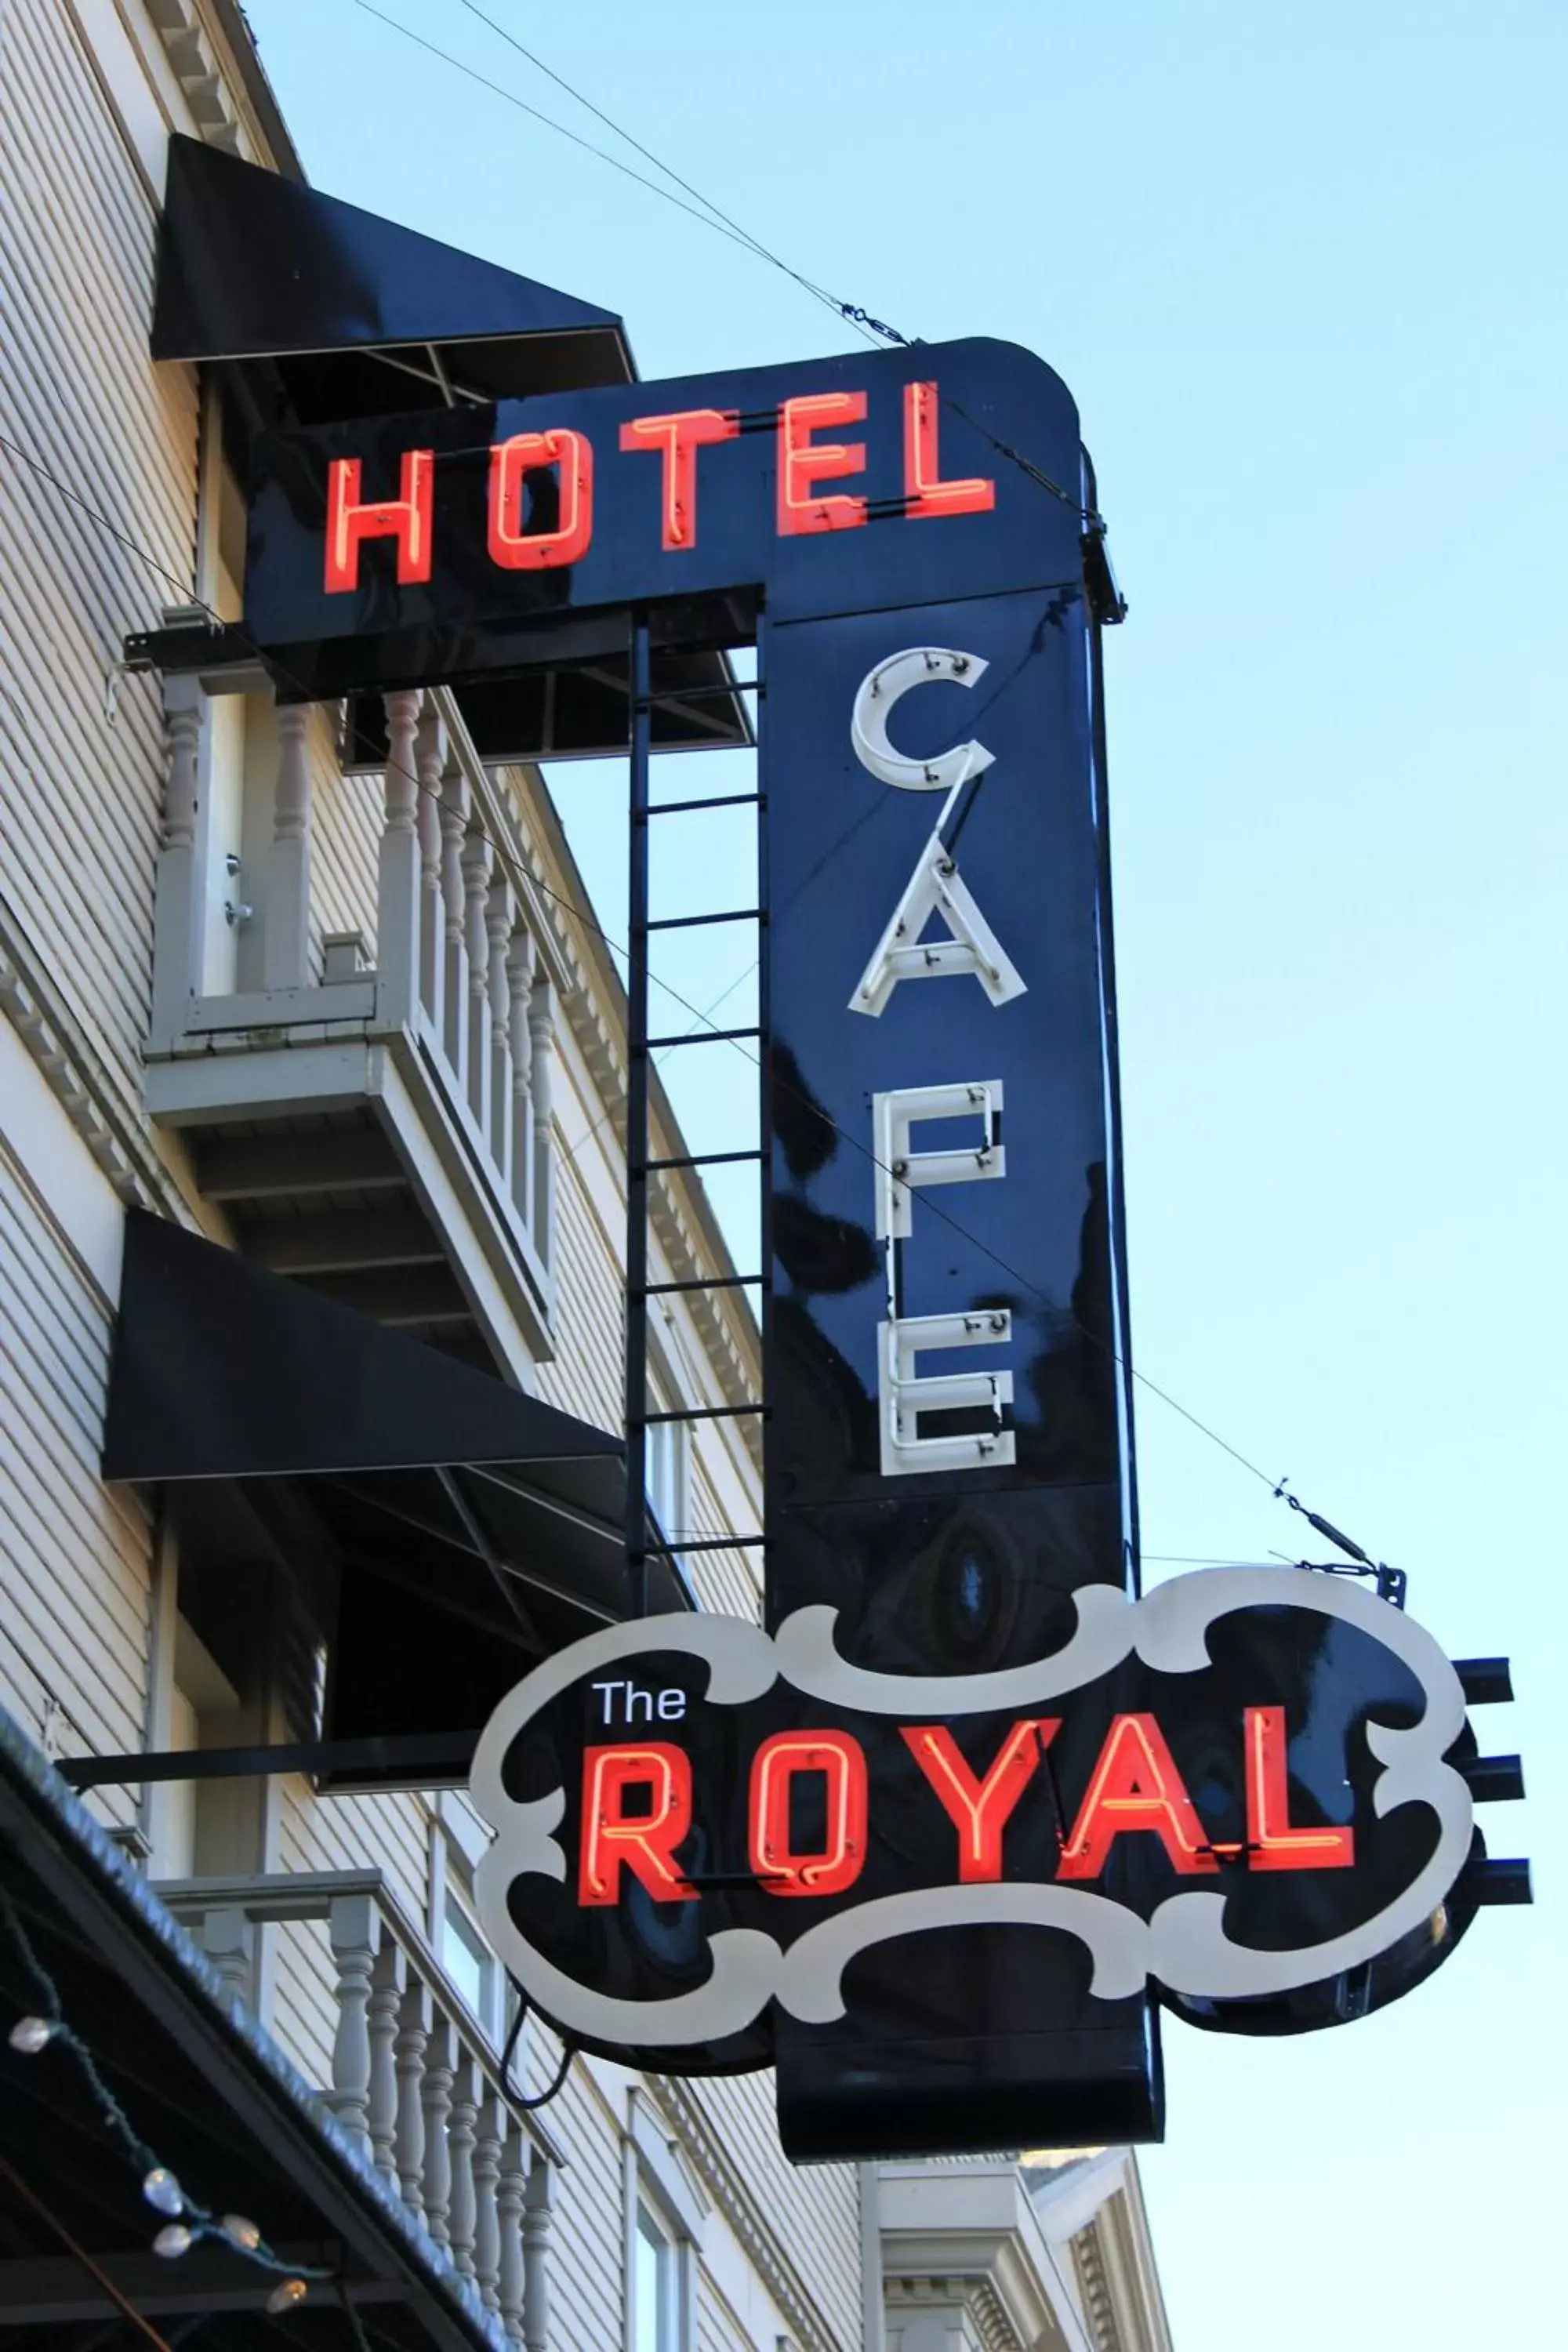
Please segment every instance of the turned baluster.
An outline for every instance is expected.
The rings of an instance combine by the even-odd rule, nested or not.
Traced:
[[[512,1198],[525,1229],[531,1232],[533,1207],[533,1112],[531,1085],[531,1040],[529,1017],[535,967],[535,946],[531,935],[521,923],[513,931],[507,960],[512,1070],[510,1167]]]
[[[500,2227],[499,2209],[499,2183],[508,2116],[499,2094],[487,2088],[479,2110],[473,2161],[475,2215],[473,2272],[487,2309],[498,2310],[500,2254]]]
[[[456,770],[445,779],[440,812],[442,841],[442,892],[445,913],[445,966],[443,984],[443,1037],[447,1059],[461,1090],[465,1084],[468,981],[465,929],[467,908],[462,860],[471,803],[466,779]]]
[[[490,1045],[489,1139],[492,1157],[504,1188],[510,1182],[512,1120],[510,1000],[508,959],[514,913],[512,889],[504,874],[491,882],[485,914],[488,940],[488,981]]]
[[[443,1035],[443,995],[446,917],[442,874],[442,774],[447,754],[446,734],[433,698],[426,698],[417,728],[416,762],[418,789],[416,824],[421,862],[421,898],[419,921],[421,1000],[436,1035]]]
[[[279,766],[274,794],[272,839],[265,865],[262,901],[262,979],[268,989],[300,989],[308,983],[310,946],[310,803],[308,740],[310,713],[309,704],[280,704],[275,711],[279,742]]]
[[[252,1993],[252,1973],[255,1931],[253,1924],[237,1906],[205,1913],[202,1925],[202,1948],[218,1977],[225,1997],[249,2005]]]
[[[401,2002],[395,2055],[398,2091],[395,2148],[399,2189],[404,2204],[417,2217],[423,2216],[426,2144],[424,2097],[426,2058],[431,2022],[431,2005],[427,1987],[416,1980],[409,1980]]]
[[[448,2128],[448,2146],[450,2178],[448,2242],[454,2264],[460,2274],[472,2279],[476,2274],[477,2195],[474,2163],[480,2084],[476,2063],[472,2056],[460,2052],[455,2079]]]
[[[508,2134],[502,2154],[497,2196],[499,2250],[498,2306],[507,2335],[514,2343],[522,2344],[525,2292],[522,2231],[529,2144],[514,2126]]]
[[[153,1034],[154,1041],[167,1045],[186,1030],[202,981],[203,919],[199,900],[196,851],[199,810],[201,740],[209,705],[196,678],[177,674],[164,680],[164,709],[168,762],[155,895]]]
[[[467,1074],[468,1101],[481,1133],[488,1132],[490,1076],[489,933],[487,917],[492,853],[489,842],[476,822],[466,837],[462,860],[466,908],[466,934],[468,961],[469,989],[468,1011]]]
[[[337,1968],[336,1999],[338,2013],[332,2056],[332,2080],[327,2101],[353,2146],[363,2151],[368,2148],[368,2099],[371,2078],[371,2049],[368,2029],[368,2011],[373,1969],[379,1943],[380,1921],[372,1897],[363,1895],[334,1898],[329,1911],[329,1937]]]
[[[397,2178],[396,2136],[398,2107],[398,2083],[396,2055],[400,2007],[405,1985],[405,1962],[401,1949],[389,1935],[384,1937],[373,1972],[367,2016],[371,2057],[366,2123],[375,2168],[395,2183]]]
[[[445,2249],[449,2245],[449,2217],[451,2189],[451,2154],[447,2132],[455,2075],[455,2038],[450,2021],[437,2014],[432,2028],[426,2057],[423,2095],[425,2116],[425,2168],[424,2189],[426,2227],[436,2242]]]
[[[380,1014],[385,1022],[410,1023],[416,1006],[419,980],[418,927],[421,893],[420,845],[416,815],[418,797],[416,740],[421,698],[416,690],[402,690],[384,697],[389,747],[384,783],[384,824],[379,851],[376,958]]]
[[[531,1051],[531,1085],[533,1117],[533,1213],[531,1227],[536,1248],[547,1265],[552,1255],[554,1180],[552,1139],[553,1045],[553,992],[547,974],[536,977],[531,994],[529,1025]]]
[[[549,2304],[548,2290],[547,2243],[552,2220],[552,2178],[551,2168],[540,2150],[534,2149],[526,2186],[522,2225],[524,2273],[523,2342],[526,2352],[548,2352]]]

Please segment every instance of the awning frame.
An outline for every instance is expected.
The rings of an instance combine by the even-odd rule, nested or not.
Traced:
[[[625,1552],[625,1442],[310,1288],[144,1211],[129,1211],[102,1453],[104,1477],[164,1489],[190,1552],[195,1626],[210,1643],[228,1613],[232,1560],[274,1563],[330,1662],[324,1692],[300,1699],[283,1742],[70,1759],[65,1775],[75,1787],[305,1772],[328,1786],[438,1787],[464,1781],[480,1724],[502,1691],[564,1642],[620,1618],[633,1605]],[[695,1606],[674,1554],[661,1564],[661,1606]]]

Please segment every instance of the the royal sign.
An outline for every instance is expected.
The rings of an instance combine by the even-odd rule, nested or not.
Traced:
[[[1454,1672],[1395,1609],[1318,1575],[1189,1580],[1137,1601],[1099,624],[1117,614],[1071,395],[1038,360],[978,341],[344,425],[263,441],[253,483],[245,622],[287,686],[323,695],[626,661],[636,622],[658,656],[758,642],[766,877],[766,1628],[689,1617],[615,1628],[539,1668],[486,1732],[474,1793],[499,1837],[480,1876],[488,1930],[540,2008],[583,2040],[676,2070],[776,2064],[784,2146],[810,2157],[1149,2138],[1162,2130],[1159,2007],[1231,2031],[1279,2031],[1339,2021],[1395,1996],[1446,1954],[1469,1914],[1468,1738]]]
[[[1136,1603],[1103,1585],[1079,1593],[1071,1636],[1049,1655],[973,1675],[876,1674],[845,1658],[833,1610],[807,1607],[768,1633],[734,1620],[670,1615],[605,1631],[538,1668],[497,1710],[476,1756],[472,1795],[497,1834],[476,1881],[485,1932],[535,2002],[576,2037],[605,2050],[638,2049],[665,2069],[756,2058],[772,2046],[769,2014],[820,2030],[851,2016],[866,1959],[899,1948],[908,2015],[941,2026],[950,1991],[928,1955],[943,1935],[970,1937],[975,2032],[987,2031],[988,1933],[1005,1927],[1026,1940],[1042,1995],[1065,1948],[1089,2003],[1113,2011],[1152,1985],[1197,2020],[1284,2029],[1330,2021],[1321,1988],[1388,1969],[1399,1990],[1443,1956],[1468,1914],[1452,1899],[1474,1838],[1460,1679],[1430,1636],[1399,1611],[1331,1575],[1284,1570],[1212,1570],[1173,1580]]]

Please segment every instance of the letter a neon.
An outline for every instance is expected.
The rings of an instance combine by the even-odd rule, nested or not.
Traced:
[[[1159,1838],[1175,1869],[1185,1875],[1217,1873],[1219,1864],[1160,1728],[1151,1714],[1129,1714],[1114,1717],[1076,1821],[1062,1850],[1058,1877],[1066,1881],[1093,1877],[1102,1871],[1115,1838],[1131,1831],[1150,1832]]]

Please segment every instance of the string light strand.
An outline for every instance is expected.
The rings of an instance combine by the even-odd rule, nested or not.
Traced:
[[[284,2262],[273,2252],[258,2226],[242,2214],[212,2210],[191,2197],[137,2131],[101,2072],[92,2050],[67,2021],[58,1987],[39,1958],[7,1889],[0,1885],[0,1918],[18,1959],[39,1998],[40,2011],[20,2016],[8,2030],[7,2043],[19,2055],[31,2058],[54,2046],[69,2054],[105,2122],[139,2179],[143,2199],[164,2221],[152,2242],[154,2253],[176,2260],[203,2241],[223,2244],[252,2264],[279,2277],[279,2284],[267,2300],[268,2312],[280,2313],[305,2300],[309,2282],[327,2282],[334,2275],[329,2271]]]
[[[134,2305],[92,2256],[82,2247],[47,2204],[5,2158],[0,2156],[0,2173],[92,2279],[107,2297],[155,2347],[155,2352],[172,2352],[167,2341]]]

